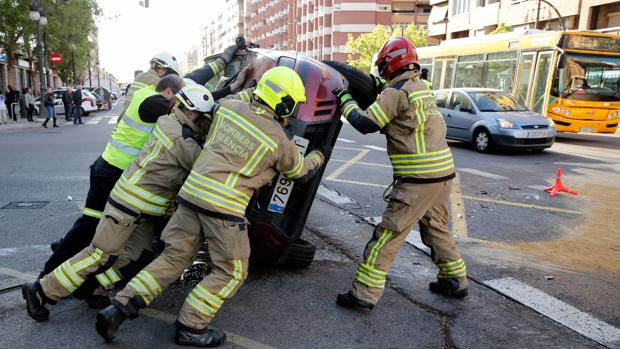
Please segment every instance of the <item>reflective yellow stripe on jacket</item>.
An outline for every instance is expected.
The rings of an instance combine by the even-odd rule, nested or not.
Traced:
[[[393,167],[394,175],[416,175],[442,172],[454,168],[453,158],[450,149],[446,147],[446,149],[439,151],[416,154],[391,154],[389,157]]]
[[[113,192],[116,196],[128,204],[143,212],[154,215],[164,215],[171,201],[170,200],[151,193],[136,185],[127,180],[123,175],[121,177],[114,187]]]
[[[205,202],[225,209],[241,215],[245,215],[245,210],[250,201],[250,197],[230,186],[192,171],[188,177],[181,190],[186,193],[195,197]]]

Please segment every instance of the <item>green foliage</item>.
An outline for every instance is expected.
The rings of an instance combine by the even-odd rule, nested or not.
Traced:
[[[380,25],[376,26],[373,32],[362,34],[356,38],[349,34],[346,46],[349,53],[347,63],[365,72],[369,72],[372,64],[372,58],[373,54],[377,53],[386,41],[392,37],[403,36],[413,42],[416,47],[422,47],[427,45],[427,30],[423,28],[419,27],[412,23],[406,27],[392,27]]]
[[[86,68],[90,50],[94,49],[94,40],[90,39],[96,36],[95,18],[102,14],[95,0],[40,0],[45,15],[48,19],[48,24],[44,27],[46,35],[46,42],[48,53],[59,52],[63,57],[63,63],[58,68],[61,79],[65,82],[72,73],[71,56],[72,48],[71,42],[75,45],[76,71],[81,71]],[[5,50],[10,60],[14,62],[16,53],[20,52],[30,57],[36,54],[35,50],[37,30],[37,25],[29,19],[29,8],[30,0],[0,0],[0,47]]]
[[[510,32],[512,31],[512,27],[507,25],[506,24],[502,22],[503,23],[499,23],[496,29],[489,33],[492,34],[490,35],[497,34]]]

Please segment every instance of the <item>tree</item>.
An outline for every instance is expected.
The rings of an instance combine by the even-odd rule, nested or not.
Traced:
[[[416,47],[421,47],[426,46],[427,30],[412,23],[406,27],[393,27],[377,25],[373,31],[369,33],[365,33],[356,38],[351,34],[348,35],[348,39],[346,44],[348,55],[347,63],[365,72],[369,72],[373,63],[372,60],[373,55],[378,52],[383,45],[388,39],[399,36],[403,36],[413,42]]]
[[[499,23],[496,29],[489,33],[492,35],[497,34],[510,32],[512,31],[512,27],[507,25],[506,24],[502,22],[503,23]]]

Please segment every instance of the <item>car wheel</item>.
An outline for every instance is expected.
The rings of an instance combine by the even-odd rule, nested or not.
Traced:
[[[82,108],[81,107],[81,112],[83,116],[87,116],[91,113],[89,112],[87,112]]]
[[[288,255],[282,264],[284,266],[294,268],[306,268],[310,266],[314,259],[315,254],[316,250],[315,246],[310,242],[300,238],[298,238],[292,245]]]
[[[333,68],[346,78],[349,83],[348,89],[355,100],[358,103],[359,107],[365,110],[376,100],[378,94],[375,92],[373,80],[371,79],[369,75],[358,69],[345,63],[334,61],[324,60],[323,63]]]
[[[476,150],[482,153],[486,153],[490,152],[493,148],[491,134],[485,129],[480,129],[475,132],[473,139],[474,146]]]

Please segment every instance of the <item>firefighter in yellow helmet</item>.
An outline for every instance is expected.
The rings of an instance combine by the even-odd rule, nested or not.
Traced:
[[[37,321],[47,320],[49,312],[44,305],[54,304],[59,300],[70,295],[86,281],[88,276],[94,274],[101,285],[107,287],[123,279],[131,279],[135,274],[127,275],[123,268],[139,256],[139,252],[150,249],[154,223],[163,218],[190,171],[201,150],[212,119],[211,112],[214,105],[213,97],[206,87],[195,84],[189,84],[182,88],[176,95],[178,102],[170,114],[159,118],[154,129],[153,134],[139,155],[124,172],[114,187],[107,201],[100,224],[90,245],[38,281],[26,283],[22,288],[29,315]],[[135,241],[140,241],[142,245],[136,247],[138,254],[128,259],[119,258],[130,237]]]
[[[430,291],[444,295],[459,298],[468,294],[465,264],[452,235],[447,228],[448,220],[448,203],[450,190],[455,173],[452,155],[445,139],[446,125],[435,103],[433,95],[427,84],[420,80],[418,71],[420,67],[414,45],[405,38],[399,37],[387,41],[379,53],[376,62],[381,76],[389,82],[375,101],[366,111],[360,109],[347,90],[335,90],[343,114],[354,128],[364,134],[381,130],[387,137],[387,150],[393,169],[394,181],[387,208],[365,249],[362,262],[358,266],[351,290],[337,296],[337,304],[343,307],[372,309],[382,295],[388,271],[400,247],[413,227],[419,223],[422,242],[431,248],[431,258],[438,268],[437,280],[429,284]],[[381,84],[375,84],[381,90]]]
[[[295,71],[284,66],[269,69],[262,77],[253,93],[253,99],[250,103],[239,100],[222,100],[215,110],[213,125],[209,132],[204,148],[178,195],[179,206],[162,234],[167,248],[155,261],[141,271],[114,299],[111,306],[98,313],[96,329],[105,340],[111,341],[122,322],[127,318],[137,318],[139,308],[147,306],[189,266],[204,240],[208,243],[213,269],[188,295],[177,319],[175,341],[179,345],[216,346],[224,342],[226,337],[223,331],[208,326],[223,304],[235,294],[247,277],[250,249],[245,212],[251,198],[257,190],[271,181],[278,172],[294,180],[307,182],[324,162],[322,151],[312,150],[304,157],[284,131],[281,122],[295,115],[298,104],[306,101],[304,85]]]

